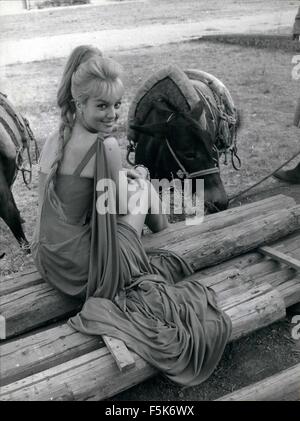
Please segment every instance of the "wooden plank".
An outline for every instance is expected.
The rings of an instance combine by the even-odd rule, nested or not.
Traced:
[[[26,288],[1,297],[1,313],[5,320],[5,331],[4,336],[7,338],[20,334],[51,322],[63,319],[75,314],[80,309],[81,305],[79,301],[63,295],[47,284],[43,283]]]
[[[273,247],[267,246],[263,246],[265,247],[261,247],[257,250],[265,255],[270,257],[295,269],[296,270],[300,270],[300,260],[294,258],[288,255],[277,250]]]
[[[283,271],[277,263],[271,260],[264,259],[261,262],[245,267],[222,270],[221,272],[217,272],[211,275],[206,275],[206,270],[200,271],[191,276],[191,278],[198,279],[204,275],[203,282],[205,285],[214,289],[219,295],[231,293],[232,289],[242,286],[253,287],[262,283],[271,283],[268,277],[270,275],[271,279],[277,279],[278,276],[282,276],[282,271]]]
[[[276,218],[274,215],[268,216],[258,220],[253,219],[248,228],[241,233],[239,223],[236,227],[225,228],[225,230],[219,230],[214,232],[214,238],[209,236],[205,239],[198,239],[189,250],[183,249],[176,250],[177,245],[170,246],[170,251],[177,251],[186,257],[193,265],[197,269],[212,263],[218,263],[234,254],[238,254],[252,247],[256,247],[258,242],[265,242],[282,233],[290,230],[293,225],[293,210],[284,210],[279,212],[280,218],[276,212]],[[38,284],[12,293],[1,297],[1,314],[6,320],[6,336],[11,337],[42,325],[50,321],[62,319],[74,314],[79,307],[77,301],[64,296],[45,284]],[[258,227],[259,223],[264,226],[268,226],[267,231]],[[284,216],[280,213],[284,212]],[[243,223],[243,226],[248,224]]]
[[[96,342],[90,340],[86,343],[81,338],[81,334],[75,335],[74,330],[66,325],[59,327],[35,334],[29,338],[9,342],[8,344],[4,343],[0,348],[1,358],[3,362],[2,367],[2,381],[7,378],[9,382],[12,379],[18,379],[22,376],[28,375],[36,370],[39,371],[48,368],[53,364],[58,364],[70,358],[74,358],[76,354],[81,355],[81,352],[88,352],[93,350]],[[200,282],[215,289],[216,285],[221,291],[216,290],[219,297],[222,298],[227,284],[229,292],[231,287],[236,287],[242,283],[240,272],[236,271],[234,277],[231,270],[211,277],[202,277],[201,273],[198,273],[196,279]],[[78,346],[82,340],[82,349]],[[250,287],[254,285],[250,283]],[[40,352],[41,347],[43,351]],[[245,278],[242,279],[246,282]]]
[[[158,233],[153,234],[149,234],[142,238],[143,244],[147,247],[151,247],[158,248],[167,244],[171,245],[185,238],[190,238],[193,236],[198,236],[206,232],[212,232],[230,226],[235,225],[239,222],[246,221],[260,215],[263,215],[275,210],[292,208],[295,204],[295,200],[288,196],[278,195],[263,200],[237,207],[215,214],[205,216],[204,221],[201,225],[190,227],[186,225],[184,221],[174,224],[170,224],[169,228]],[[39,284],[44,282],[38,272],[31,269],[27,272],[19,274],[14,274],[0,278],[0,296],[15,292],[23,288]]]
[[[178,243],[186,239],[190,239],[194,237],[236,225],[239,223],[245,222],[257,217],[265,215],[271,212],[278,211],[281,209],[287,209],[295,206],[295,200],[288,196],[278,195],[266,199],[230,209],[217,213],[205,216],[202,224],[195,226],[187,226],[185,221],[170,225],[167,229],[155,234],[149,234],[142,238],[142,241],[145,247],[152,247],[156,248],[168,246]]]
[[[241,294],[241,299],[240,304],[234,296],[234,305],[231,305],[228,301],[221,306],[232,320],[232,331],[230,341],[233,341],[245,336],[261,328],[269,325],[285,317],[285,304],[279,292],[275,290],[269,285],[261,285],[259,291],[255,288],[245,293]]]
[[[199,238],[188,239],[168,247],[168,244],[164,248],[169,249],[182,255],[192,266],[196,270],[228,260],[235,256],[242,254],[261,246],[271,243],[300,229],[300,206],[295,207],[287,210],[283,210],[267,215],[220,230],[205,234]]]
[[[77,301],[64,296],[46,284],[41,284],[24,289],[2,297],[1,302],[1,312],[6,321],[6,337],[10,338],[27,331],[31,330],[55,320],[62,320],[77,312],[80,306]],[[208,283],[219,282],[221,286],[213,288],[220,292],[219,288],[230,289],[230,285],[235,285],[242,283],[250,282],[254,285],[253,279],[259,271],[261,276],[272,270],[272,265],[277,266],[271,262],[266,262],[254,267],[255,272],[252,274],[244,269],[244,274],[237,271],[233,272],[232,270],[216,276],[215,281],[211,278],[208,278]],[[197,273],[190,278],[199,278],[203,275]],[[227,282],[223,282],[226,278]]]
[[[113,338],[103,334],[102,338],[105,343],[105,344],[111,353],[120,371],[125,371],[134,367],[135,365],[135,361],[132,354],[131,353],[126,346],[124,342],[116,338]]]
[[[289,307],[295,304],[300,303],[300,278],[299,276],[297,277],[292,279],[288,281],[281,283],[282,284],[276,287],[276,288],[280,294],[284,299],[286,308],[287,307]]]
[[[69,360],[105,346],[100,336],[95,336],[85,335],[76,331],[65,323],[64,324],[44,330],[26,337],[17,339],[13,341],[8,341],[0,345],[1,364],[0,373],[1,371],[0,381],[2,386],[46,369],[52,366],[58,365]]]
[[[300,239],[299,232],[296,232],[292,234],[285,238],[281,238],[277,241],[273,243],[272,244],[272,248],[273,247],[280,251],[284,252],[288,251],[290,253],[294,253],[300,256]]]
[[[200,282],[211,287],[216,290],[219,298],[228,298],[229,293],[235,301],[237,293],[245,292],[245,284],[249,290],[253,285],[253,280],[251,274],[251,270],[248,274],[246,269],[241,271],[234,269],[233,271],[229,271],[214,275],[209,277],[203,278],[201,272],[194,275],[194,277],[197,275]],[[262,261],[252,267],[256,268],[254,272],[263,274],[265,270],[266,274],[265,279],[273,280],[277,277],[284,286],[285,279],[290,279],[289,268],[284,268],[277,272],[268,275],[268,272],[272,269],[273,261]],[[36,355],[33,348],[31,339],[29,343],[30,350],[26,355],[26,352],[21,354],[25,356],[25,361],[28,357],[29,352],[33,359],[33,364],[37,368],[43,369],[49,366],[49,360],[51,364],[51,359],[45,351],[45,345],[43,347],[42,357],[40,351]],[[290,285],[285,291],[280,291],[281,295],[288,294],[291,300],[290,305],[298,301],[300,292],[300,283],[296,282],[294,285]],[[256,329],[260,327],[260,316],[256,314],[249,315],[247,312],[247,306],[242,306],[242,308],[237,316],[242,317],[242,313],[245,320],[248,317],[256,318],[256,327],[252,324],[249,329],[250,333],[254,328]],[[3,359],[3,367],[8,367],[8,375],[9,377],[10,363]],[[59,360],[59,345],[52,353],[58,355],[58,362]],[[33,368],[25,364],[24,372],[29,372],[27,371]],[[261,303],[263,312],[266,307],[264,299]],[[20,355],[16,355],[15,361],[20,361]],[[87,348],[84,348],[84,352],[88,352],[90,350],[88,346]],[[1,348],[0,352],[1,356],[5,355]],[[72,357],[76,354],[76,350],[73,351]],[[19,363],[21,368],[24,361]],[[247,334],[247,330],[245,330],[243,334]],[[55,337],[55,335],[51,333],[51,337]],[[34,364],[34,361],[38,361],[38,364]],[[238,288],[243,284],[243,288]],[[3,378],[5,373],[1,373]],[[263,325],[266,321],[262,321]],[[258,281],[259,277],[255,280]],[[270,318],[268,322],[271,322]]]
[[[267,378],[254,384],[248,386],[217,399],[217,401],[300,401],[300,364],[297,364],[281,372]]]
[[[219,273],[235,268],[241,270],[247,270],[248,267],[252,267],[257,264],[261,263],[264,264],[267,260],[265,256],[257,251],[251,251],[237,256],[230,259],[219,263],[203,269],[201,269],[201,273],[207,275],[211,275]],[[300,257],[300,232],[297,231],[272,243],[276,248],[280,250],[281,244],[284,244],[284,251],[287,253],[292,253],[296,254]],[[280,263],[274,260],[270,260],[271,264],[273,264],[275,269]]]
[[[272,317],[270,318],[270,314],[269,315],[267,314],[266,316],[269,316],[269,319],[268,317],[261,323],[265,323],[267,319],[268,322],[274,317],[278,317],[280,306],[278,303],[278,297],[280,300],[280,297],[276,296],[274,297],[273,291],[269,291],[267,290],[266,289],[265,294],[256,296],[254,297],[258,304],[259,302],[262,306],[261,310],[264,311],[262,310],[266,309],[266,303],[268,303],[268,301],[266,301],[266,296],[269,295],[275,303],[277,305],[277,309],[275,308],[269,313],[273,313],[272,314]],[[254,329],[259,328],[260,324],[259,325],[258,323],[255,328],[255,324],[253,324],[253,319],[252,322],[250,329]],[[11,303],[12,302],[11,299],[7,299],[7,297],[5,297],[6,303],[7,305]],[[244,306],[243,304],[243,308],[246,309],[245,317],[247,318],[249,315],[247,317],[247,306]],[[236,316],[238,316],[233,313],[232,315],[234,320],[235,315]],[[246,292],[244,291],[239,291],[239,292],[244,294]],[[277,316],[276,315],[276,310],[277,312]],[[256,324],[257,322],[257,320],[256,319]]]
[[[226,311],[243,303],[245,303],[257,297],[264,295],[270,291],[273,291],[272,285],[264,283],[262,285],[258,285],[251,288],[242,290],[239,294],[233,295],[227,297],[223,295],[219,296],[219,294],[217,299],[219,307]]]
[[[2,387],[0,393],[0,397],[1,401],[16,401],[20,400],[29,401],[80,401],[84,400],[93,401],[97,401],[108,398],[124,390],[149,378],[158,372],[155,369],[134,353],[135,365],[131,370],[123,372],[119,370],[113,358],[107,348],[103,348],[86,354],[67,362]]]
[[[21,379],[3,386],[0,393],[0,400],[95,400],[106,399],[126,389],[143,381],[157,373],[157,371],[134,353],[132,353],[135,363],[135,367],[128,371],[122,372],[118,369],[113,359],[106,347],[52,367],[46,370]],[[232,308],[229,302],[227,314],[231,317],[233,328],[230,340],[234,340],[249,332],[265,326],[284,317],[285,313],[284,303],[277,292],[272,290],[268,284],[261,288],[261,295],[249,293],[249,302],[244,293],[239,304],[234,298],[235,304]],[[62,348],[64,340],[63,339],[57,344]],[[3,367],[8,356],[4,356]],[[26,350],[19,345],[19,349]],[[34,343],[34,334],[32,338]]]
[[[220,300],[232,297],[261,284],[269,284],[279,292],[287,308],[300,301],[300,277],[295,270],[287,267],[282,267],[278,266],[277,262],[270,260],[264,260],[247,268],[242,267],[241,269],[235,268],[231,270],[225,270],[220,272],[216,272],[212,275],[202,277],[202,283],[211,288],[217,293]],[[197,279],[197,274],[200,280],[202,275],[208,271],[204,270],[192,275],[193,279]],[[247,261],[246,256],[243,258]]]
[[[2,316],[0,320],[1,332],[0,338],[3,339],[40,326],[50,321],[62,319],[74,314],[80,309],[81,303],[77,300],[64,296],[46,284],[39,284],[1,297],[1,306]],[[121,371],[130,368],[135,364],[127,348],[121,341],[106,336],[106,341]]]
[[[0,313],[0,338],[1,340],[6,339],[6,321],[5,317],[3,317]]]
[[[69,299],[45,284],[31,287],[2,297],[1,304],[2,315],[6,321],[6,336],[11,337],[35,328],[51,321],[63,319],[76,312],[78,306],[77,302]],[[215,274],[215,280],[212,276],[206,277],[202,274],[208,271],[194,274],[191,278],[203,278],[204,282],[208,282],[207,287],[215,283],[214,289],[219,292],[223,289],[228,290],[232,287],[240,284],[251,283],[252,286],[256,284],[261,277],[266,277],[268,273],[272,274],[268,278],[265,278],[264,282],[269,282],[276,286],[277,278],[282,275],[282,281],[288,281],[293,276],[289,272],[276,274],[278,270],[278,264],[270,260],[261,260],[256,264],[250,265],[248,269],[244,266],[255,260],[251,257],[243,256],[244,263],[241,267],[223,271],[222,264],[220,267],[221,273]],[[219,287],[215,284],[219,282]]]
[[[24,272],[18,273],[4,277],[0,277],[0,297],[17,291],[23,288],[32,286],[37,285],[44,282],[39,274],[36,269],[32,269],[28,272]]]
[[[18,380],[26,376],[53,366],[80,355],[92,351],[96,347],[99,342],[99,338],[80,334],[66,325],[63,325],[49,330],[34,334],[29,337],[5,343],[0,347],[0,351],[2,363],[1,376],[4,385],[14,380]],[[235,339],[260,328],[279,319],[284,316],[284,305],[280,297],[277,292],[270,289],[270,285],[263,285],[259,290],[250,290],[246,293],[241,294],[239,300],[235,295],[232,299],[233,306],[228,299],[224,304],[227,309],[223,308],[231,318],[233,326],[231,341]]]

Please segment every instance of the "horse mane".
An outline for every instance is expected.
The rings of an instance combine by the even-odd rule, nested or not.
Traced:
[[[131,124],[141,124],[145,123],[154,103],[161,102],[162,98],[171,109],[189,112],[198,101],[198,96],[187,75],[177,66],[173,65],[169,65],[156,72],[148,79],[141,86],[136,93],[130,105],[128,114],[127,127],[127,136],[129,140],[135,141],[137,135],[135,131],[130,128]]]

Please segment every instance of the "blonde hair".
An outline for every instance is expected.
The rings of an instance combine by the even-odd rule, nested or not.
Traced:
[[[80,45],[73,50],[69,57],[64,69],[62,77],[57,94],[57,104],[60,109],[60,119],[58,148],[56,154],[56,158],[52,165],[53,171],[51,171],[52,176],[56,173],[62,160],[64,147],[71,136],[74,123],[75,106],[72,95],[71,88],[72,77],[74,73],[80,65],[90,59],[91,57],[102,56],[102,52],[98,48],[88,45]]]
[[[100,57],[93,57],[81,65],[79,67],[72,77],[71,88],[72,96],[76,102],[85,103],[88,98],[100,96],[107,97],[114,95],[122,95],[124,90],[122,81],[121,81],[120,76],[122,72],[122,69],[120,65],[112,59]]]
[[[119,78],[121,70],[120,66],[112,60],[102,58],[102,54],[100,50],[94,47],[84,45],[75,48],[71,54],[65,67],[57,95],[57,103],[61,110],[61,118],[59,130],[59,140],[56,158],[52,165],[52,175],[56,174],[63,158],[64,147],[70,138],[74,124],[76,108],[74,100],[80,99],[83,103],[88,97],[95,93],[95,85],[97,85],[97,90],[109,95],[118,87],[123,85]]]
[[[61,121],[60,128],[59,132],[61,137],[65,137],[64,133],[66,129],[66,137],[70,137],[74,121],[75,106],[72,95],[71,88],[72,77],[74,73],[80,65],[88,60],[92,57],[97,56],[102,57],[102,52],[98,48],[88,45],[80,45],[73,50],[65,66],[59,88],[57,94],[57,103],[61,111]]]

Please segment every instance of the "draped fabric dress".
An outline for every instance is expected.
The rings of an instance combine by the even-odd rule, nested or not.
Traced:
[[[123,340],[127,346],[164,373],[167,377],[180,384],[189,386],[196,385],[207,379],[219,362],[231,332],[231,323],[229,317],[218,308],[212,291],[195,281],[182,279],[193,273],[191,267],[179,256],[172,252],[161,250],[145,250],[135,229],[120,219],[113,213],[102,214],[97,211],[97,200],[101,192],[97,191],[97,182],[103,178],[110,179],[110,172],[102,139],[98,138],[72,175],[57,174],[54,183],[52,174],[40,174],[40,182],[43,187],[43,191],[37,227],[32,247],[36,265],[43,279],[63,293],[81,299],[83,304],[81,311],[69,320],[69,325],[81,332],[94,335],[108,335]],[[80,177],[81,172],[94,153],[96,153],[95,175],[94,179]],[[114,201],[113,192],[110,200]]]

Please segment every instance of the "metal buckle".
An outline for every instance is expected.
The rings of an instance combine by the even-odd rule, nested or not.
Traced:
[[[178,178],[182,179],[186,178],[188,174],[180,169],[176,172],[176,173],[178,177]]]
[[[129,139],[129,145],[127,145],[127,151],[126,158],[127,162],[131,165],[135,165],[135,162],[131,161],[129,157],[130,153],[134,153],[136,149],[136,143],[131,139]]]

